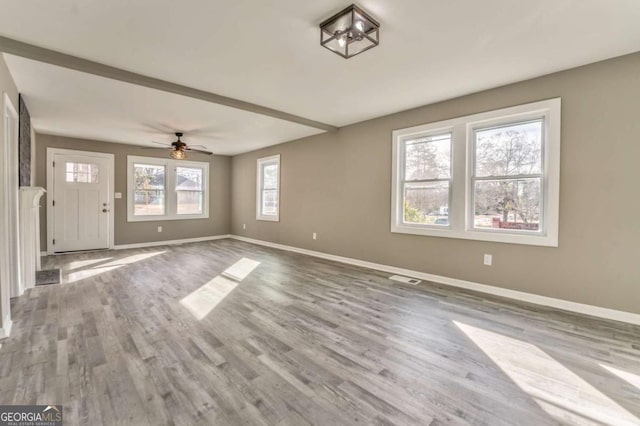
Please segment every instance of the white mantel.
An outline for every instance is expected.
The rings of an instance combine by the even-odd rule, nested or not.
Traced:
[[[35,281],[36,271],[40,269],[40,247],[39,204],[40,198],[46,191],[40,187],[21,187],[19,204],[20,208],[19,227],[20,254],[21,262],[21,282],[15,283],[12,292],[11,297],[16,297],[22,295],[25,290],[35,286]]]

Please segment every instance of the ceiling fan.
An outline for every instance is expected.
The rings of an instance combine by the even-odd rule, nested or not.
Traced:
[[[152,141],[154,143],[162,145],[167,148],[171,149],[171,158],[175,159],[180,160],[187,158],[186,151],[200,153],[209,155],[213,155],[213,152],[207,151],[205,146],[199,145],[188,145],[180,139],[184,134],[181,132],[175,132],[175,136],[177,137],[177,140],[168,145],[164,143]],[[202,149],[195,149],[194,147],[204,148]]]

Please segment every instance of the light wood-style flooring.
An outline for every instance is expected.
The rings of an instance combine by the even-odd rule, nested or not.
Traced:
[[[640,327],[581,316],[424,282],[414,287],[388,280],[388,274],[231,240],[129,250],[97,252],[46,257],[43,267],[62,267],[63,284],[34,289],[12,302],[14,329],[0,349],[0,404],[64,404],[65,424],[204,425],[391,425],[459,425],[640,424]]]

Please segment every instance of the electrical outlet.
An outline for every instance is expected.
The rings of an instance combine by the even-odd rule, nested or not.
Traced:
[[[492,266],[492,255],[490,254],[484,254],[484,265],[487,266]]]
[[[312,235],[313,240],[316,240],[317,239],[317,235],[314,231]]]
[[[157,228],[157,232],[160,233],[164,230],[163,229],[162,226],[158,226]]]
[[[243,224],[243,230],[246,230],[246,224]]]

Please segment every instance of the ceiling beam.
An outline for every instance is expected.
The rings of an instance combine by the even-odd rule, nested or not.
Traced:
[[[0,36],[0,51],[9,54],[82,72],[124,82],[197,99],[216,104],[271,117],[327,131],[337,131],[337,127],[267,107],[224,96],[198,89],[139,74],[85,59]]]

